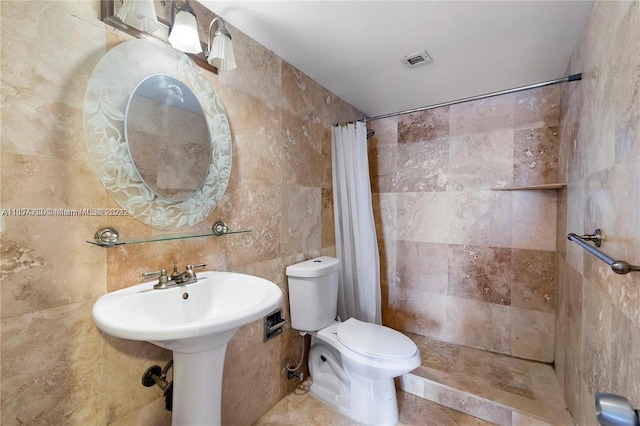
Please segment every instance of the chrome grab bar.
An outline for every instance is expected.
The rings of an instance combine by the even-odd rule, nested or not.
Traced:
[[[570,232],[567,236],[568,239],[576,243],[599,259],[608,264],[615,273],[620,274],[627,274],[630,272],[640,272],[640,266],[636,265],[632,265],[627,262],[619,260],[616,260],[605,254],[596,248],[588,244],[587,241],[592,241],[598,247],[600,247],[602,240],[602,234],[600,229],[596,229],[593,234],[579,235]]]

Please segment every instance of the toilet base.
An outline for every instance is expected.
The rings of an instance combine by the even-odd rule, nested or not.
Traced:
[[[317,343],[312,346],[309,356],[312,377],[311,394],[341,413],[358,422],[369,425],[397,425],[399,417],[395,385],[393,378],[374,379],[362,376],[350,371],[346,371],[339,352],[333,348],[323,343]]]
[[[352,380],[351,399],[348,401],[341,400],[333,395],[329,394],[319,386],[312,384],[310,389],[310,393],[325,403],[343,414],[360,423],[368,425],[378,425],[382,426],[391,425],[397,425],[399,420],[399,416],[395,385],[393,379],[376,380],[376,381],[362,378],[365,380]]]

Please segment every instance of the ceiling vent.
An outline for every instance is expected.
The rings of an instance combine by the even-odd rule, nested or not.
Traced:
[[[426,51],[422,51],[415,54],[405,56],[400,60],[408,67],[414,67],[423,64],[428,64],[433,62],[432,58],[429,55]]]

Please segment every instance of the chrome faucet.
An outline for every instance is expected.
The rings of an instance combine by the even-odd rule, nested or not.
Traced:
[[[181,285],[191,284],[197,282],[197,276],[195,272],[195,268],[201,268],[206,267],[206,264],[187,265],[185,272],[181,273],[178,273],[177,268],[177,262],[174,262],[174,270],[170,277],[167,274],[167,270],[164,269],[160,271],[152,272],[146,272],[141,274],[141,278],[148,278],[158,276],[159,278],[158,283],[153,286],[154,289],[166,289]]]
[[[186,271],[172,278],[172,281],[177,285],[189,284],[197,282],[197,277],[195,272],[195,268],[201,268],[206,267],[206,264],[200,264],[196,265],[187,265]]]

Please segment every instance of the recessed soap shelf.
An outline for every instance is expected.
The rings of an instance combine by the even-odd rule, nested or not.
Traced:
[[[112,228],[103,228],[98,230],[92,240],[86,240],[87,243],[106,248],[124,245],[129,245],[153,242],[195,238],[203,237],[218,236],[233,234],[248,233],[253,231],[250,230],[229,231],[228,226],[223,222],[216,222],[212,227],[211,233],[178,235],[165,235],[138,239],[124,240],[120,240],[120,235],[116,229]]]

